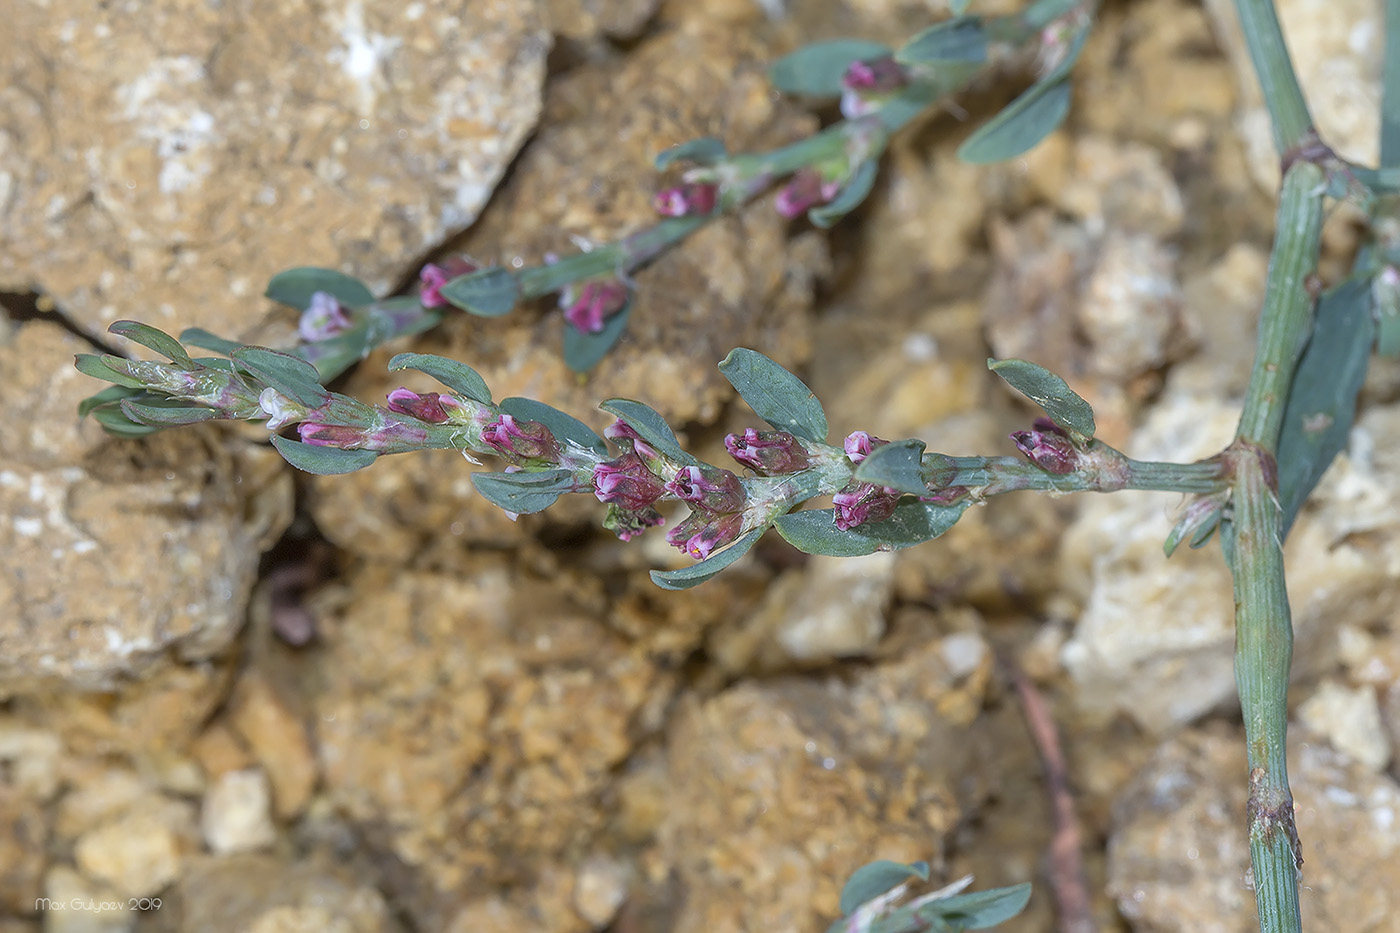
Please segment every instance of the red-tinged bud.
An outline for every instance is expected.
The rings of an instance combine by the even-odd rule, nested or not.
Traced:
[[[697,560],[705,559],[718,549],[737,540],[742,529],[743,518],[741,513],[715,513],[701,509],[693,510],[690,516],[667,535],[667,542]]]
[[[952,486],[939,490],[928,496],[919,497],[919,501],[941,506],[952,505],[970,497],[970,489],[965,486]]]
[[[462,257],[452,257],[439,264],[427,263],[420,271],[420,291],[419,300],[423,307],[434,308],[448,304],[447,300],[440,293],[441,288],[454,278],[477,271],[480,267],[472,261]]]
[[[410,416],[424,422],[435,424],[447,423],[449,416],[443,404],[443,397],[438,393],[427,393],[420,395],[405,388],[399,388],[388,393],[387,397],[389,410]]]
[[[298,326],[299,335],[304,341],[315,342],[328,339],[348,329],[351,325],[351,320],[334,296],[324,291],[313,292],[307,308],[302,312]]]
[[[297,426],[298,433],[302,442],[310,445],[336,447],[349,449],[362,447],[365,439],[364,433],[361,429],[344,425],[334,425],[315,422],[303,422]]]
[[[630,296],[628,286],[615,279],[595,279],[568,286],[561,292],[560,305],[568,322],[576,329],[585,333],[597,333],[602,331],[605,321],[624,308]]]
[[[851,483],[833,497],[836,526],[843,531],[863,524],[883,521],[892,515],[902,495],[897,491],[867,483]]]
[[[794,173],[786,185],[777,193],[774,207],[783,218],[792,219],[804,213],[813,207],[825,203],[834,197],[839,188],[824,180],[818,172],[810,168],[804,168]]]
[[[856,431],[846,437],[843,448],[849,460],[855,464],[862,462],[875,448],[888,444],[889,442],[862,431]]]
[[[595,467],[593,479],[596,498],[603,502],[616,504],[619,508],[636,513],[648,509],[664,492],[666,487],[658,477],[652,473],[635,453],[626,453],[614,460],[600,463]]]
[[[680,469],[672,480],[666,484],[666,489],[681,500],[713,512],[738,512],[745,506],[746,497],[742,484],[737,475],[729,471],[708,466],[690,465]]]
[[[1036,465],[1047,472],[1059,475],[1071,474],[1076,469],[1079,459],[1079,453],[1068,438],[1060,434],[1034,430],[1012,433],[1010,437],[1022,453]]]
[[[1045,433],[1054,434],[1063,437],[1068,437],[1067,432],[1047,416],[1042,415],[1035,418],[1032,424],[1033,430]]]
[[[695,215],[707,215],[713,212],[718,202],[719,188],[715,183],[694,182],[663,189],[654,196],[653,203],[655,210],[663,216],[676,217]]]
[[[629,541],[643,533],[647,528],[664,525],[664,519],[658,511],[651,507],[635,510],[625,508],[615,504],[610,504],[603,523],[604,527],[612,531],[623,541]]]
[[[796,437],[786,432],[776,431],[761,432],[748,427],[742,435],[732,434],[726,436],[725,445],[728,452],[735,460],[763,475],[773,476],[798,472],[811,466],[809,454]]]
[[[560,446],[548,428],[543,423],[532,421],[519,421],[508,414],[502,414],[499,419],[488,424],[482,429],[481,440],[496,449],[501,455],[511,459],[557,461],[560,453]]]
[[[640,457],[647,460],[653,460],[659,457],[658,452],[653,448],[624,420],[619,419],[604,430],[604,436],[613,441],[626,451],[633,451]]]
[[[903,67],[892,57],[887,56],[873,61],[857,61],[849,65],[842,78],[842,86],[849,90],[867,93],[886,93],[900,89],[908,83],[908,77]]]

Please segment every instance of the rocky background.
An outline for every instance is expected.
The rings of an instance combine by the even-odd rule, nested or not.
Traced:
[[[695,135],[722,135],[734,150],[770,147],[812,130],[817,119],[766,88],[764,63],[804,42],[845,33],[895,41],[944,12],[930,0],[517,0],[70,4],[0,0],[9,35],[0,69],[0,622],[0,931],[813,931],[834,919],[841,882],[866,860],[928,858],[938,881],[974,871],[981,887],[1035,881],[1031,908],[1007,930],[1052,930],[1049,803],[1009,672],[1020,669],[1053,707],[1079,808],[1093,916],[1103,931],[1249,931],[1254,923],[1243,831],[1244,757],[1233,688],[1230,582],[1214,547],[1164,560],[1159,550],[1178,502],[1162,495],[1007,499],[973,511],[945,538],[910,551],[844,562],[801,558],[776,540],[698,591],[662,593],[644,571],[680,561],[658,538],[624,547],[596,526],[602,509],[584,500],[513,523],[473,494],[463,461],[448,452],[386,459],[348,478],[294,475],[258,431],[211,425],[118,442],[73,412],[97,386],[70,365],[117,318],[249,335],[285,319],[259,295],[269,275],[293,264],[339,266],[390,292],[441,250],[530,260],[649,223],[653,153]],[[868,206],[828,235],[781,222],[767,203],[713,225],[643,274],[629,342],[584,380],[559,363],[556,313],[542,303],[494,322],[460,317],[410,345],[476,365],[498,395],[532,395],[603,426],[596,400],[630,394],[666,412],[695,451],[719,463],[723,433],[753,422],[712,366],[733,345],[755,346],[807,374],[839,431],[922,437],[946,453],[1000,453],[1029,415],[982,368],[986,354],[1029,356],[1063,374],[1095,404],[1105,438],[1138,456],[1195,459],[1229,439],[1247,373],[1272,224],[1273,161],[1264,117],[1228,2],[1109,3],[1080,63],[1070,125],[1014,164],[975,169],[951,157],[970,124],[953,108],[897,140]],[[1350,445],[1291,534],[1288,569],[1298,635],[1292,772],[1304,849],[1304,914],[1318,931],[1391,930],[1400,911],[1400,787],[1391,751],[1400,734],[1400,369],[1376,365]],[[1325,136],[1346,155],[1374,160],[1381,38],[1377,0],[1283,1],[1286,27]],[[382,398],[390,351],[377,352],[347,380],[346,392]],[[1357,234],[1341,211],[1328,224],[1325,273],[1344,268]],[[993,113],[1018,86],[1007,77],[960,101],[974,119]]]

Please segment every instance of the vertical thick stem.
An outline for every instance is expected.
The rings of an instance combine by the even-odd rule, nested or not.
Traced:
[[[1271,117],[1276,148],[1281,155],[1302,145],[1313,136],[1312,119],[1293,68],[1272,0],[1236,0],[1235,4],[1249,51]]]

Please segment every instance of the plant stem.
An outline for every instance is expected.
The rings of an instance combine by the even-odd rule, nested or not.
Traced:
[[[1236,0],[1235,4],[1255,71],[1259,79],[1265,101],[1271,116],[1276,149],[1282,154],[1301,146],[1313,136],[1313,122],[1292,65],[1272,0]]]

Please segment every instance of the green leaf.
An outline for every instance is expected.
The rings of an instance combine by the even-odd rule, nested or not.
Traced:
[[[586,333],[566,322],[563,327],[563,357],[567,367],[576,372],[585,372],[596,366],[618,341],[624,333],[632,311],[633,299],[630,295],[624,306],[604,321],[602,330],[596,333]]]
[[[651,580],[663,589],[675,591],[688,589],[707,581],[746,554],[761,536],[765,529],[759,528],[747,533],[725,549],[691,566],[671,571],[650,571]]]
[[[1062,378],[1034,363],[1017,359],[997,360],[988,358],[988,368],[999,375],[1012,387],[1038,404],[1055,423],[1082,442],[1092,438],[1096,429],[1092,408],[1085,400],[1074,392]]]
[[[300,404],[312,408],[319,407],[330,399],[330,393],[319,384],[319,374],[314,366],[300,357],[266,348],[249,346],[237,349],[231,355],[237,366],[257,379]]]
[[[128,388],[141,389],[146,388],[146,383],[114,368],[111,364],[121,365],[127,362],[121,358],[110,355],[76,354],[74,365],[83,374]]]
[[[622,398],[612,398],[600,404],[600,409],[615,415],[629,424],[643,440],[666,457],[685,465],[697,465],[699,461],[681,448],[671,428],[659,413],[642,403]]]
[[[515,277],[510,271],[500,267],[491,267],[452,279],[440,289],[441,296],[455,306],[478,316],[493,317],[505,315],[513,309],[519,297],[519,287]]]
[[[834,509],[798,511],[780,517],[773,523],[784,539],[804,553],[840,557],[853,557],[910,547],[940,536],[955,524],[969,505],[967,500],[950,506],[943,506],[919,502],[905,502],[898,505],[891,517],[881,522],[863,524],[844,532],[836,527]]]
[[[963,62],[980,63],[985,61],[987,56],[987,41],[980,19],[958,15],[924,30],[915,36],[895,53],[896,61],[907,64],[931,64],[951,62]]]
[[[368,466],[378,458],[377,452],[365,450],[354,450],[308,444],[273,435],[270,442],[291,466],[306,472],[321,475],[336,475],[350,473]]]
[[[470,479],[479,493],[490,502],[507,511],[522,514],[539,512],[553,504],[561,494],[572,491],[575,485],[572,473],[567,470],[551,470],[539,472],[494,473],[473,473]]]
[[[860,205],[866,198],[872,189],[878,172],[878,161],[873,157],[860,163],[850,177],[831,201],[812,208],[808,213],[809,220],[818,228],[829,228]]]
[[[79,417],[84,417],[97,407],[111,403],[115,403],[127,398],[145,396],[144,392],[140,389],[118,385],[113,385],[86,398],[79,403],[77,410]]]
[[[197,423],[215,418],[216,413],[213,409],[178,403],[162,404],[142,403],[127,399],[120,402],[121,410],[135,422],[150,425],[180,425]]]
[[[905,493],[920,496],[930,495],[923,471],[922,460],[926,444],[917,438],[892,442],[875,448],[857,467],[855,473],[855,480],[893,488]]]
[[[1071,85],[1067,78],[1051,82],[1043,81],[1034,85],[971,135],[957,150],[957,156],[964,161],[975,164],[988,164],[1013,158],[1030,150],[1056,129],[1068,114],[1071,98]]]
[[[336,270],[316,267],[297,267],[277,273],[270,281],[265,292],[265,297],[300,310],[305,310],[309,307],[312,295],[319,291],[331,294],[345,307],[361,307],[373,303],[374,295],[365,284],[354,278]]]
[[[1317,304],[1313,334],[1300,360],[1288,397],[1278,448],[1278,498],[1282,512],[1281,533],[1285,536],[1297,514],[1338,452],[1345,448],[1355,414],[1356,402],[1365,376],[1374,332],[1369,286],[1366,278],[1353,278],[1326,292]]]
[[[188,328],[181,332],[180,340],[192,346],[228,355],[244,345],[238,342],[219,337],[201,328]]]
[[[503,399],[500,405],[501,410],[520,420],[543,423],[558,440],[571,442],[601,455],[607,456],[607,448],[605,440],[583,422],[566,413],[533,399],[518,397]]]
[[[862,905],[888,892],[899,885],[915,880],[927,881],[929,877],[929,865],[921,861],[908,864],[887,860],[879,860],[865,865],[855,871],[843,887],[839,902],[839,910],[847,917]]]
[[[486,405],[492,404],[489,388],[482,377],[472,368],[460,362],[436,355],[413,353],[399,353],[389,361],[388,370],[395,371],[410,369],[422,372],[434,378],[457,394]]]
[[[735,348],[719,365],[719,369],[753,411],[775,428],[809,440],[824,442],[829,431],[827,419],[823,408],[808,386],[792,373],[762,354],[748,348]]]
[[[186,370],[194,368],[189,354],[177,340],[156,328],[133,320],[123,320],[114,323],[108,328],[109,332],[130,340],[162,354]]]
[[[134,421],[122,411],[119,405],[111,404],[94,408],[90,414],[107,432],[120,437],[135,438],[147,436],[161,429],[159,427],[142,424]]]
[[[922,915],[926,909],[966,930],[986,929],[1002,923],[1018,915],[1026,906],[1030,897],[1032,887],[1028,882],[1013,886],[963,894],[931,901],[918,913]]]
[[[723,141],[714,137],[701,137],[672,147],[657,155],[654,167],[659,171],[663,171],[677,161],[683,160],[704,166],[714,164],[727,158],[727,150]]]
[[[882,58],[891,55],[891,48],[881,43],[855,39],[836,39],[808,45],[780,59],[769,68],[769,79],[773,86],[784,93],[822,97],[835,97],[842,93],[842,77],[849,66],[855,62]]]

